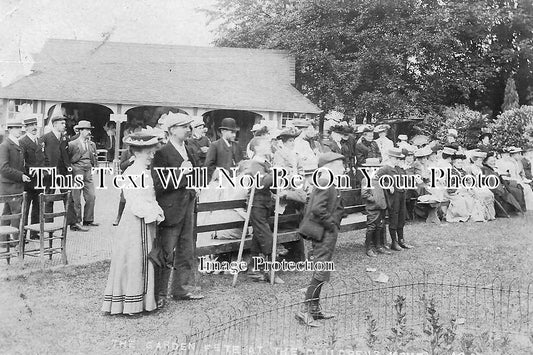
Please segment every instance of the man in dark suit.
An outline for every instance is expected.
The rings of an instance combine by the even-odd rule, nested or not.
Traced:
[[[221,132],[221,138],[211,144],[207,153],[205,163],[205,167],[207,167],[208,175],[208,179],[218,179],[218,174],[214,174],[217,168],[222,168],[230,172],[230,168],[235,167],[242,159],[242,153],[236,142],[235,144],[236,133],[238,129],[236,122],[233,118],[224,118],[221,122],[220,130]]]
[[[37,181],[37,173],[31,174],[30,172],[30,168],[37,168],[45,166],[45,159],[42,147],[39,143],[37,135],[38,131],[37,122],[37,117],[31,117],[24,120],[26,135],[21,138],[19,142],[23,150],[26,174],[31,177],[31,181],[25,184],[25,190],[27,194],[25,216],[26,221],[28,221],[28,215],[31,207],[31,212],[30,223],[33,224],[39,223],[39,214],[40,210],[39,199],[39,194],[45,191],[44,190],[35,188]],[[30,235],[30,239],[39,239],[37,232],[32,231]]]
[[[0,194],[4,195],[21,194],[24,190],[24,184],[31,181],[30,177],[25,174],[23,149],[19,146],[19,139],[22,134],[22,123],[16,119],[7,123],[8,135],[0,145]],[[15,203],[5,203],[2,215],[8,215],[20,213],[22,205]],[[12,220],[2,221],[2,225],[10,225],[18,229],[20,221]],[[7,241],[7,235],[0,235],[0,241]]]
[[[41,144],[43,148],[45,159],[45,166],[54,168],[55,166],[57,175],[56,184],[57,186],[61,179],[66,180],[66,177],[71,175],[72,168],[68,151],[68,142],[65,134],[66,130],[65,117],[61,116],[55,116],[51,118],[52,126],[52,130],[41,137]],[[75,215],[73,209],[72,202],[71,207],[67,213],[67,223],[71,225],[73,231],[74,230],[86,232],[88,229],[79,224],[75,225]],[[53,190],[51,179],[48,179],[45,193],[51,194],[55,192],[55,187]],[[53,212],[53,206],[51,203],[46,206],[46,212]],[[59,189],[62,194],[70,190],[66,186]]]
[[[187,180],[184,175],[176,187],[171,181],[165,188],[163,183],[170,172],[158,168],[191,168],[195,166],[194,156],[186,146],[185,141],[190,133],[190,124],[193,120],[188,116],[183,114],[171,112],[165,115],[165,124],[169,140],[162,148],[155,153],[152,171],[157,200],[164,212],[165,219],[159,226],[159,234],[154,249],[151,253],[151,257],[157,254],[155,272],[155,291],[159,306],[161,306],[168,293],[168,286],[172,265],[174,270],[170,293],[174,299],[194,300],[203,298],[203,295],[193,294],[185,288],[193,276],[195,269],[195,241],[193,237],[194,211],[196,193],[194,189],[187,189]],[[179,178],[180,170],[176,170],[176,176]]]
[[[83,226],[99,226],[94,221],[95,191],[91,169],[97,165],[96,150],[95,143],[91,141],[91,130],[94,128],[89,121],[84,120],[80,120],[78,124],[73,128],[79,132],[78,138],[69,142],[69,155],[72,166],[74,176],[79,175],[83,176],[83,180],[84,184],[83,189],[72,189],[72,195],[74,203],[75,220],[75,224],[71,225],[71,229],[75,228],[79,228],[83,220]],[[82,216],[81,203],[82,190],[85,203]]]
[[[195,158],[199,166],[204,166],[206,158],[207,152],[211,143],[209,139],[206,135],[206,131],[205,124],[201,115],[192,121],[192,136],[186,140],[187,145],[195,156]]]
[[[340,224],[344,214],[344,208],[342,204],[341,198],[335,186],[333,185],[326,188],[314,187],[313,191],[310,196],[309,202],[300,229],[303,230],[320,226],[322,227],[322,233],[320,238],[312,241],[312,248],[310,252],[310,257],[314,263],[322,263],[331,262],[340,228]],[[316,327],[320,326],[317,320],[334,318],[334,316],[323,311],[319,301],[322,285],[330,279],[330,271],[315,271],[306,292],[304,309],[296,314],[296,318],[307,326]],[[329,169],[335,175],[344,175],[343,155],[332,152],[328,152],[319,156],[318,165],[319,168]],[[318,183],[321,186],[326,186],[327,183],[324,178],[320,177]]]

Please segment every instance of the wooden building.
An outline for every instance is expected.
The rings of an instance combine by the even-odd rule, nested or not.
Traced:
[[[261,119],[276,121],[279,128],[284,126],[287,120],[304,117],[312,117],[320,112],[319,108],[302,95],[295,87],[295,60],[287,51],[255,49],[180,46],[109,42],[101,42],[53,39],[46,42],[41,52],[34,56],[35,62],[31,73],[0,89],[0,126],[2,133],[7,120],[13,119],[22,107],[28,108],[41,117],[44,127],[54,111],[60,109],[73,123],[81,119],[87,119],[95,125],[94,139],[101,147],[106,138],[105,127],[112,114],[127,114],[127,122],[121,127],[139,124],[154,126],[161,115],[169,111],[185,113],[191,115],[202,115],[212,135],[216,132],[222,117],[234,117],[240,127],[239,141],[243,148],[251,137],[250,127]]]

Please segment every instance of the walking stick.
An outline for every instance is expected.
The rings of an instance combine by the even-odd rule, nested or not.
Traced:
[[[276,261],[277,245],[278,230],[279,212],[279,202],[280,198],[279,195],[279,191],[277,191],[275,199],[274,224],[273,236],[272,259],[272,266],[270,276],[270,281],[271,285],[273,285],[275,280],[275,273],[273,265],[274,265]]]
[[[251,190],[250,195],[248,202],[246,216],[244,225],[241,237],[240,245],[238,255],[237,264],[239,265],[242,259],[242,257],[244,246],[245,239],[247,234],[248,228],[251,212],[252,205],[256,187],[254,185]],[[232,283],[232,286],[235,287],[237,281],[239,270],[237,269],[235,274],[234,275]]]

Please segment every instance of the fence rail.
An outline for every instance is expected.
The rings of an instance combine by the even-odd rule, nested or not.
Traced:
[[[474,278],[430,275],[423,271],[417,275],[407,272],[391,276],[387,283],[353,281],[349,283],[342,281],[324,285],[321,300],[322,307],[327,311],[336,314],[335,319],[324,321],[321,328],[313,328],[299,324],[294,315],[306,305],[303,301],[288,304],[260,305],[248,302],[241,308],[207,321],[202,321],[204,326],[200,329],[194,327],[186,340],[190,345],[190,353],[214,353],[233,348],[251,352],[258,349],[312,348],[317,349],[355,349],[368,348],[372,335],[390,339],[392,329],[399,327],[423,336],[428,324],[431,310],[434,310],[443,329],[454,322],[456,335],[487,331],[528,336],[533,340],[533,283],[515,279],[506,282],[497,277],[478,276]]]

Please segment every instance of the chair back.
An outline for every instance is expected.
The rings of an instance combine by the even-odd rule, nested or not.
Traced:
[[[70,198],[71,192],[69,191],[64,193],[52,194],[45,194],[43,193],[39,194],[40,210],[40,223],[44,225],[46,220],[51,220],[60,217],[64,217],[64,223],[65,229],[67,224],[67,215],[69,208],[71,200]],[[62,200],[65,208],[64,211],[54,212],[46,212],[46,204],[57,202]]]
[[[25,207],[26,192],[24,192],[19,194],[5,195],[0,196],[0,203],[6,203],[20,205],[21,207],[20,212],[16,213],[13,213],[9,215],[4,215],[0,216],[0,222],[7,221],[20,220],[20,224],[19,228],[23,227],[25,222],[22,217],[25,215],[25,211],[26,205]]]

